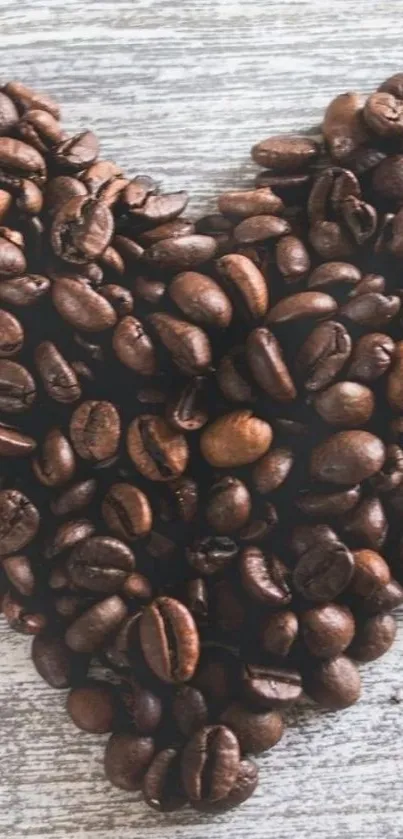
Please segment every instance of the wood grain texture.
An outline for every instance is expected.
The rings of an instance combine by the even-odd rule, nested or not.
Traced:
[[[218,0],[51,0],[0,0],[3,79],[15,77],[51,92],[61,100],[68,129],[89,125],[99,133],[104,156],[116,159],[132,172],[145,171],[162,180],[167,187],[192,189],[194,211],[213,206],[211,196],[224,187],[249,184],[253,171],[247,156],[252,143],[272,132],[310,126],[319,122],[324,105],[335,92],[357,88],[368,90],[386,76],[402,68],[402,6],[400,0],[366,0],[365,4],[348,0]],[[211,820],[185,811],[162,819],[144,807],[135,796],[112,789],[102,777],[102,738],[79,733],[65,717],[64,696],[47,688],[34,673],[28,660],[29,644],[0,625],[0,836],[4,839],[186,839],[224,839],[229,833],[236,839],[248,833],[252,839],[307,839],[313,835],[318,839],[400,839],[403,835],[402,755],[403,729],[403,631],[391,654],[363,670],[364,697],[356,707],[339,715],[309,712],[294,718],[282,743],[261,760],[261,784],[253,799],[236,813]]]

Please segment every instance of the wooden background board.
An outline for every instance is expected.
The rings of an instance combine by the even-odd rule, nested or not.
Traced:
[[[249,184],[253,170],[247,159],[251,144],[272,132],[310,126],[319,122],[324,104],[336,92],[357,88],[368,90],[389,74],[402,69],[402,3],[397,0],[311,0],[51,0],[0,0],[1,72],[5,79],[15,77],[51,92],[61,100],[67,127],[73,130],[89,125],[100,134],[103,154],[116,159],[134,173],[144,171],[162,179],[166,187],[192,190],[194,211],[213,206],[212,196],[224,187]],[[102,738],[79,733],[65,717],[63,695],[52,691],[35,675],[28,660],[29,642],[0,626],[0,838],[7,839],[186,839],[224,839],[229,833],[236,839],[248,833],[251,839],[343,839],[400,839],[403,835],[403,631],[392,653],[363,670],[364,697],[357,706],[341,714],[308,713],[293,720],[281,744],[261,761],[261,784],[252,801],[233,814],[211,820],[186,812],[161,818],[141,805],[135,796],[114,790],[102,779]]]

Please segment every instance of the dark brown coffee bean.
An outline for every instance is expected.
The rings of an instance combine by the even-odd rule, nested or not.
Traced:
[[[17,123],[19,118],[17,110],[12,99],[3,92],[0,92],[0,135],[8,135],[10,131]]]
[[[216,375],[218,383],[225,397],[231,402],[243,402],[254,401],[254,396],[252,387],[248,380],[248,366],[246,360],[246,355],[243,347],[239,346],[232,349],[228,354],[223,356],[219,362]]]
[[[388,531],[388,524],[384,508],[379,498],[375,497],[363,499],[348,516],[343,523],[343,535],[349,543],[357,547],[367,547],[375,550],[380,548],[384,544]]]
[[[214,483],[209,491],[206,509],[206,519],[208,524],[216,533],[221,534],[230,533],[241,528],[248,520],[251,510],[251,499],[249,491],[243,482],[236,478],[227,476]]]
[[[30,455],[36,448],[37,444],[34,439],[22,433],[16,429],[5,425],[0,425],[0,457],[18,457]]]
[[[293,572],[293,582],[297,590],[305,599],[320,602],[325,602],[333,599],[345,589],[353,576],[354,566],[354,557],[343,542],[339,540],[335,532],[326,525],[302,525],[294,529],[291,542],[292,548],[298,559],[297,563]]]
[[[279,488],[287,478],[292,468],[294,461],[294,456],[292,450],[287,447],[278,447],[272,449],[257,462],[253,468],[252,477],[253,484],[255,488],[259,493],[264,494],[272,492]]]
[[[227,296],[213,279],[200,273],[187,271],[176,276],[169,287],[169,295],[181,311],[192,321],[203,326],[224,328],[228,326],[232,317],[232,305]]]
[[[225,216],[237,218],[247,218],[251,216],[264,215],[266,214],[275,215],[281,214],[284,208],[282,200],[269,188],[258,189],[232,192],[222,193],[218,199],[218,206],[221,213]]]
[[[383,586],[378,586],[371,595],[367,596],[360,601],[364,611],[368,614],[378,614],[390,612],[400,607],[403,602],[403,588],[397,581],[392,578],[389,583]]]
[[[184,236],[177,239],[172,238],[163,240],[155,243],[147,250],[146,255],[147,260],[156,265],[172,270],[179,271],[192,270],[202,263],[207,261],[215,255],[217,247],[215,240],[212,237],[196,234]]]
[[[127,440],[128,454],[138,470],[143,476],[155,481],[166,481],[179,476],[183,473],[186,467],[189,455],[188,446],[183,435],[173,430],[164,419],[156,416],[144,414],[133,420],[128,429]]]
[[[189,580],[186,586],[186,590],[184,600],[187,607],[193,616],[197,624],[205,624],[209,614],[209,602],[207,586],[205,580],[201,578],[196,578],[198,579]]]
[[[30,561],[27,556],[21,555],[17,555],[7,558],[2,558],[2,568],[12,586],[16,589],[18,593],[24,597],[29,597],[33,595],[36,587],[36,582]]]
[[[75,328],[81,330],[91,332],[98,332],[110,328],[116,323],[117,317],[113,308],[109,302],[88,285],[66,277],[58,280],[52,285],[52,300],[55,308],[62,318]]]
[[[381,440],[369,432],[359,430],[355,431],[342,431],[335,434],[314,448],[311,458],[311,474],[316,479],[338,484],[354,484],[366,479],[379,472],[383,465],[386,454],[385,448]]]
[[[195,687],[188,685],[184,685],[179,687],[175,694],[173,701],[172,710],[174,719],[181,733],[187,737],[191,737],[194,733],[207,724],[208,718],[208,708],[203,694]]]
[[[176,218],[177,219],[160,224],[158,226],[151,229],[142,231],[138,235],[139,240],[146,246],[150,245],[165,239],[176,238],[194,234],[196,232],[203,232],[201,231],[196,231],[194,223],[187,219]]]
[[[273,334],[269,329],[261,327],[251,331],[246,342],[246,356],[253,376],[260,387],[274,399],[281,402],[288,402],[296,398],[296,390],[283,357],[282,351],[279,343]]]
[[[177,514],[181,520],[187,523],[192,522],[196,517],[198,510],[198,503],[199,489],[198,485],[192,478],[186,477],[180,477],[169,482],[169,488],[174,500],[175,508]]]
[[[256,755],[271,748],[277,744],[282,737],[284,728],[283,721],[279,713],[274,711],[256,712],[247,709],[240,702],[234,702],[221,714],[220,721],[233,730],[237,737],[242,752],[249,752]]]
[[[393,75],[387,79],[378,87],[378,91],[385,91],[394,95],[399,99],[403,98],[403,73],[398,73]]]
[[[213,591],[213,597],[212,601],[213,605],[215,623],[218,629],[226,633],[239,632],[243,627],[246,615],[245,600],[238,588],[228,579],[221,579],[215,585]]]
[[[36,396],[36,388],[34,380],[26,368],[16,362],[6,359],[0,359],[0,410],[9,413],[22,413],[28,410],[35,400]]]
[[[272,430],[268,423],[253,416],[252,412],[248,410],[239,410],[222,416],[210,425],[203,431],[200,442],[202,454],[209,464],[216,467],[232,468],[254,462],[268,450],[272,439]]]
[[[0,358],[6,358],[11,357],[19,352],[22,348],[24,340],[24,336],[23,327],[15,316],[8,312],[0,308]]]
[[[7,137],[0,137],[0,168],[5,174],[30,179],[39,185],[43,184],[46,174],[46,166],[44,158],[35,148],[20,140]]]
[[[208,420],[208,416],[206,404],[206,391],[207,379],[200,376],[195,376],[184,384],[167,404],[166,409],[166,417],[169,423],[178,431],[189,432],[198,430],[204,426]]]
[[[337,308],[337,302],[329,295],[316,291],[313,292],[300,292],[285,298],[277,303],[268,313],[266,321],[270,324],[274,324],[290,322],[306,318],[325,318],[333,314]]]
[[[206,813],[213,814],[225,813],[242,804],[252,796],[257,786],[258,780],[258,767],[254,762],[248,759],[241,759],[239,766],[238,775],[230,792],[225,798],[214,802],[203,800],[196,802],[192,800],[191,805],[195,810]]]
[[[351,656],[360,662],[367,662],[375,660],[385,654],[391,647],[395,639],[397,631],[396,619],[392,615],[385,614],[381,615],[377,615],[368,618],[358,626],[354,639],[348,651]]]
[[[76,373],[60,352],[55,344],[49,341],[43,341],[36,347],[34,355],[35,364],[38,371],[47,394],[58,402],[65,403],[70,403],[75,401],[81,397],[81,390]]]
[[[359,699],[361,691],[361,685],[359,671],[352,661],[345,656],[339,655],[314,666],[304,681],[304,690],[313,700],[323,707],[333,710],[344,709],[355,703]]]
[[[40,676],[52,687],[56,689],[67,689],[79,677],[85,675],[88,661],[87,657],[78,655],[68,648],[62,637],[53,631],[36,636],[33,640],[31,654],[33,663]]]
[[[271,239],[276,239],[291,232],[291,227],[288,221],[273,215],[257,215],[244,219],[234,228],[233,235],[235,242],[241,244],[252,244],[265,241]]]
[[[67,700],[67,712],[74,723],[80,729],[92,733],[102,734],[111,731],[112,727],[115,709],[114,693],[111,685],[105,682],[90,681],[81,687],[74,688],[70,693]]]
[[[286,283],[291,283],[298,282],[308,274],[311,264],[309,254],[302,240],[296,236],[292,235],[286,235],[281,238],[276,246],[276,259],[277,267],[284,277]]]
[[[65,638],[68,647],[78,653],[93,653],[102,646],[107,638],[119,629],[120,625],[127,615],[127,608],[122,599],[115,595],[98,602],[91,606],[71,624],[67,630]]]
[[[111,486],[102,504],[102,514],[109,529],[118,536],[128,541],[132,541],[148,533],[152,526],[152,511],[148,500],[145,494],[135,486],[128,483],[116,483]]]
[[[154,755],[154,743],[151,737],[141,737],[128,733],[118,733],[112,735],[107,743],[104,762],[105,774],[110,783],[119,788],[130,791],[138,790]]]
[[[163,681],[169,683],[181,681],[188,681],[194,674],[199,659],[199,638],[196,626],[190,613],[183,604],[173,598],[165,597],[160,597],[144,610],[140,622],[140,637],[142,649],[149,668]]]
[[[8,625],[12,630],[24,635],[37,635],[43,632],[47,624],[47,618],[43,613],[32,611],[17,600],[8,592],[4,596],[2,600],[2,611]]]
[[[344,260],[352,257],[354,250],[353,244],[344,227],[337,222],[329,221],[318,221],[310,229],[309,240],[316,252],[325,260]]]
[[[84,264],[99,257],[109,244],[113,234],[114,225],[112,213],[107,206],[101,202],[84,196],[71,198],[67,203],[63,204],[53,218],[51,233],[51,242],[55,254],[68,262],[79,264]]]
[[[291,669],[250,665],[245,665],[242,683],[243,696],[254,706],[260,709],[270,710],[274,708],[286,707],[298,701],[302,693],[302,683],[300,674],[296,671]]]
[[[66,551],[71,549],[80,542],[91,537],[95,530],[95,525],[87,519],[78,519],[65,522],[58,526],[56,530],[46,543],[44,552],[47,559],[50,559]]]
[[[377,329],[384,326],[396,316],[400,309],[401,305],[400,298],[394,295],[387,296],[374,292],[369,292],[351,299],[341,307],[340,314],[344,317],[361,326],[368,328]]]
[[[314,163],[319,155],[320,149],[319,145],[313,138],[295,135],[274,135],[262,141],[253,147],[251,152],[253,160],[259,165],[264,166],[271,169],[275,172],[286,172],[287,174],[307,168],[310,164]]]
[[[385,292],[386,284],[385,278],[383,276],[376,274],[366,274],[359,283],[350,290],[349,295],[350,298],[371,292],[378,292],[382,294]]]
[[[120,318],[130,314],[133,310],[134,304],[133,297],[130,291],[122,286],[110,283],[106,287],[100,288],[99,292],[113,307]]]
[[[36,477],[42,484],[48,487],[53,487],[60,486],[68,482],[74,475],[76,464],[73,450],[68,440],[63,434],[59,428],[54,428],[49,431],[44,439],[40,450],[33,461],[33,470]]]
[[[12,489],[4,489],[0,491],[0,555],[7,555],[16,552],[20,550],[33,540],[39,528],[39,512],[32,502],[24,495],[19,491]]]
[[[348,284],[354,286],[360,282],[362,275],[360,270],[354,264],[343,262],[327,262],[314,269],[309,278],[308,283],[308,288],[328,288],[342,284]]]
[[[55,177],[48,181],[45,191],[45,208],[48,213],[53,216],[59,209],[73,197],[82,197],[87,195],[88,191],[84,183],[74,177],[66,175],[61,175]]]
[[[370,382],[374,381],[387,372],[392,362],[395,348],[394,342],[389,336],[382,333],[374,332],[360,337],[354,347],[349,368],[348,367],[347,374],[350,379],[356,379],[363,382]]]
[[[85,460],[100,462],[107,460],[115,455],[119,444],[120,434],[120,417],[115,407],[111,402],[95,401],[87,401],[82,403],[73,413],[70,423],[70,434],[73,445],[78,455]]]
[[[186,556],[190,565],[203,575],[210,575],[220,571],[232,562],[238,554],[239,548],[234,540],[226,536],[207,536],[197,540],[186,549]]]
[[[23,112],[30,109],[36,108],[50,112],[57,120],[60,116],[60,110],[58,105],[52,97],[47,94],[35,90],[17,81],[6,82],[6,84],[3,89],[4,91],[16,105],[19,110]]]
[[[347,607],[337,604],[329,603],[304,611],[300,616],[300,624],[303,640],[312,655],[322,658],[332,658],[340,654],[350,645],[355,633],[355,622],[351,612]]]
[[[139,610],[123,620],[116,634],[106,641],[103,648],[103,655],[108,666],[113,670],[122,673],[129,671],[132,665],[131,654],[133,648],[138,648],[138,639],[136,633],[138,629],[138,624],[141,614]]]
[[[93,536],[80,542],[73,550],[67,562],[67,568],[70,579],[77,586],[96,592],[112,594],[120,590],[127,577],[136,565],[132,550],[119,540],[108,536]]]
[[[308,516],[312,516],[324,518],[344,515],[356,506],[361,496],[361,492],[359,484],[350,488],[333,492],[320,492],[310,491],[302,492],[297,498],[295,503],[298,509]]]
[[[82,509],[90,504],[95,494],[97,486],[95,479],[91,478],[86,480],[76,483],[67,488],[57,497],[51,501],[51,509],[53,514],[57,516],[63,516],[77,511]]]
[[[289,575],[288,569],[276,556],[264,553],[256,547],[251,546],[243,550],[240,556],[240,573],[243,586],[250,596],[270,606],[287,605],[291,600],[291,592],[288,581]]]
[[[403,410],[403,386],[402,382],[403,368],[403,341],[399,341],[395,346],[393,357],[393,361],[392,368],[388,376],[387,383],[387,398],[392,409],[399,412]]]
[[[236,306],[239,315],[248,319],[258,320],[266,314],[269,302],[268,288],[263,274],[251,260],[241,254],[228,254],[217,260],[217,270]]]
[[[348,381],[343,381],[332,385],[314,397],[313,404],[316,410],[323,420],[331,425],[347,427],[358,427],[366,424],[372,416],[375,406],[375,399],[371,390],[364,385]]]
[[[148,601],[152,599],[152,587],[148,579],[143,575],[136,572],[131,572],[126,578],[122,587],[122,594],[129,598],[136,598]]]
[[[61,170],[68,172],[76,172],[89,166],[97,157],[99,148],[99,144],[95,134],[91,131],[86,131],[71,138],[61,141],[52,151],[52,159],[55,165]]]
[[[130,210],[131,214],[144,220],[156,224],[160,224],[170,221],[180,215],[187,205],[189,198],[187,192],[183,191],[182,192],[152,195],[148,196],[143,204],[138,207],[132,206]],[[131,187],[126,188],[126,194]]]
[[[349,92],[337,96],[329,105],[326,110],[322,127],[324,137],[329,148],[331,156],[337,160],[348,160],[360,146],[367,143],[368,136],[362,116],[365,99],[359,93]]]
[[[391,444],[386,447],[386,458],[382,470],[371,479],[371,485],[376,492],[383,493],[389,493],[401,485],[403,481],[403,451],[399,446]]]
[[[59,121],[53,117],[50,113],[41,109],[29,109],[22,117],[19,121],[17,129],[19,137],[35,148],[42,154],[46,154],[48,150],[61,141],[63,133]]]
[[[296,640],[298,635],[298,619],[295,613],[289,610],[285,610],[265,617],[261,630],[260,642],[263,650],[274,655],[284,657],[288,656],[292,646]]]
[[[374,170],[372,181],[372,185],[376,195],[388,202],[389,207],[394,208],[401,206],[403,197],[403,154],[397,154],[392,156],[387,157],[379,163]]]
[[[344,326],[336,321],[327,321],[314,329],[299,350],[296,357],[296,372],[304,381],[304,385],[307,390],[314,391],[320,390],[331,382],[341,370],[350,355],[352,347],[352,341]]]
[[[147,334],[142,323],[136,318],[128,316],[122,319],[118,324],[113,335],[113,347],[117,356],[121,362],[134,371],[142,375],[151,375],[156,372],[157,366],[157,362],[155,350],[151,339]]]
[[[214,802],[225,798],[230,791],[238,775],[240,759],[240,751],[237,739],[231,730],[223,725],[206,726],[196,733],[186,745],[182,757],[182,778],[185,790],[190,800],[198,801],[204,799]]]
[[[145,775],[143,783],[143,793],[145,802],[152,808],[161,812],[172,812],[182,808],[185,804],[187,799],[183,788],[180,769],[180,754],[175,748],[168,748],[159,752],[152,761]]]
[[[158,312],[149,316],[148,320],[156,331],[160,340],[169,353],[175,365],[184,373],[191,376],[197,375],[207,370],[210,366],[212,358],[212,351],[207,334],[199,327],[182,320],[175,318],[168,314]]]
[[[328,166],[318,173],[313,184],[307,203],[308,216],[311,224],[310,237],[314,230],[338,230],[340,244],[344,241],[351,250],[351,243],[344,230],[338,222],[343,222],[343,216],[344,202],[351,197],[361,198],[361,189],[358,179],[351,170],[337,166]],[[338,256],[330,257],[329,259],[338,259]],[[337,223],[329,219],[337,218]],[[329,244],[332,239],[329,235]],[[336,237],[333,242],[336,244]]]
[[[126,712],[130,721],[135,727],[137,734],[151,734],[159,725],[161,721],[163,710],[162,702],[160,698],[149,690],[130,679],[130,684],[125,688],[121,694],[121,699]]]
[[[13,278],[8,280],[2,279],[0,283],[0,301],[15,306],[31,306],[38,302],[49,290],[50,286],[49,278],[33,274]]]
[[[308,173],[301,174],[296,172],[288,174],[282,173],[276,173],[270,170],[258,173],[255,180],[256,188],[270,188],[285,201],[289,202],[293,201],[298,201],[306,197],[312,181],[312,175]]]

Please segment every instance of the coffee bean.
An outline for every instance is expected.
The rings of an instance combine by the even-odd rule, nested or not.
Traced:
[[[229,476],[223,478],[210,487],[206,510],[206,519],[210,527],[218,534],[226,534],[239,529],[245,524],[249,517],[251,510],[251,498],[248,489],[239,479]]]
[[[344,709],[355,703],[359,698],[361,691],[360,675],[354,663],[347,656],[339,655],[314,666],[304,681],[304,690],[313,700],[323,707],[331,710]]]
[[[314,269],[309,278],[308,283],[308,288],[328,288],[346,284],[355,286],[360,282],[362,275],[360,270],[354,264],[343,262],[327,262]]]
[[[364,611],[368,614],[382,614],[390,612],[400,607],[403,602],[403,588],[397,581],[392,578],[386,585],[378,586],[371,594],[367,596],[361,601]]]
[[[87,657],[78,655],[68,648],[62,637],[57,634],[51,632],[39,635],[33,639],[31,654],[33,663],[40,676],[52,687],[58,689],[64,689],[70,687],[74,681],[85,674],[88,661]]]
[[[353,297],[370,292],[378,292],[382,294],[384,293],[386,286],[386,282],[383,276],[375,274],[367,274],[350,290],[349,297]]]
[[[104,682],[89,681],[86,685],[72,689],[67,700],[67,711],[74,724],[80,729],[88,732],[101,734],[111,731],[114,717],[114,695],[112,687]]]
[[[311,292],[300,292],[283,299],[270,309],[267,316],[267,323],[272,324],[284,323],[299,320],[302,318],[325,318],[332,314],[336,311],[337,307],[336,301],[329,295],[317,291]]]
[[[290,233],[291,229],[290,225],[285,219],[272,215],[258,215],[249,217],[238,223],[233,232],[235,242],[242,244],[252,244],[274,238],[275,239]]]
[[[274,399],[281,402],[288,402],[296,398],[296,390],[284,360],[280,345],[274,335],[267,328],[257,328],[250,332],[246,344],[246,356],[254,378],[263,390]]]
[[[24,597],[29,597],[34,594],[36,583],[31,564],[29,558],[23,555],[17,555],[2,559],[2,568],[8,580],[18,593]]]
[[[31,611],[29,607],[25,607],[21,602],[16,599],[9,592],[4,595],[2,601],[2,611],[8,625],[12,630],[24,635],[37,635],[43,632],[47,624],[47,618],[43,613]]]
[[[337,375],[343,367],[350,355],[352,347],[352,341],[344,326],[336,321],[327,321],[314,329],[299,350],[296,357],[296,374],[303,379],[305,388],[310,391],[320,390],[331,382]]]
[[[196,668],[199,656],[199,638],[196,626],[190,613],[182,603],[170,597],[159,597],[149,606],[145,609],[140,621],[140,636],[142,649],[146,660],[151,670],[164,682],[188,681],[193,675]]]
[[[60,116],[60,110],[58,105],[52,97],[47,94],[40,92],[34,90],[20,82],[16,81],[6,82],[6,84],[3,89],[4,91],[16,105],[19,110],[23,112],[35,108],[50,112],[57,120]]]
[[[228,326],[232,317],[232,306],[227,296],[213,279],[200,273],[188,271],[176,276],[169,287],[169,295],[185,316],[195,323],[203,326],[224,328]]]
[[[377,615],[368,618],[358,626],[354,639],[349,649],[349,655],[360,662],[367,662],[372,661],[382,656],[389,650],[395,639],[397,630],[396,619],[391,615],[386,614],[382,615]]]
[[[208,708],[203,694],[196,688],[189,685],[184,685],[179,687],[174,696],[172,710],[175,721],[181,733],[187,737],[191,736],[208,723]]]
[[[75,401],[80,398],[81,390],[76,374],[74,370],[59,351],[56,345],[49,341],[44,341],[37,346],[34,356],[36,366],[47,394],[58,402],[65,403],[70,403]]]
[[[152,526],[152,511],[147,497],[136,487],[127,483],[120,483],[111,486],[102,504],[102,514],[110,530],[128,541],[132,541],[149,532]]]
[[[346,381],[334,384],[314,397],[313,402],[314,407],[323,420],[332,425],[347,427],[358,427],[366,424],[372,416],[375,406],[375,401],[372,391],[366,386],[352,382]]]
[[[95,530],[95,525],[87,519],[74,519],[65,522],[59,525],[51,537],[47,539],[44,552],[47,559],[51,559],[66,551],[71,549],[77,544],[83,540],[87,539],[92,536]]]
[[[76,264],[83,264],[100,256],[109,244],[113,233],[113,218],[109,209],[104,203],[85,196],[81,197],[77,196],[62,205],[53,218],[51,233],[51,242],[55,254],[68,262]]]
[[[389,493],[401,485],[403,481],[403,451],[399,446],[392,444],[386,447],[386,458],[383,467],[378,474],[371,479],[371,485],[375,491],[381,493]]]
[[[197,540],[186,549],[186,556],[189,564],[203,575],[210,575],[220,571],[228,565],[234,560],[238,553],[239,548],[235,541],[227,536],[208,536]]]
[[[390,320],[394,318],[399,311],[401,306],[400,298],[395,295],[386,296],[375,292],[368,292],[352,299],[342,306],[340,310],[340,315],[363,327],[377,329],[386,325]]]
[[[266,215],[264,214],[274,215],[281,214],[284,208],[282,200],[269,188],[258,189],[223,193],[219,196],[218,201],[219,210],[223,215],[236,218],[247,218],[251,216]]]
[[[19,121],[17,130],[20,137],[25,141],[38,150],[42,154],[44,154],[62,139],[62,130],[59,121],[48,112],[41,109],[29,109],[22,117]]]
[[[198,625],[205,624],[209,614],[209,608],[207,584],[204,579],[200,578],[188,580],[184,599],[185,603]]]
[[[44,485],[50,487],[60,486],[68,482],[74,475],[76,464],[73,450],[68,440],[63,434],[59,428],[53,428],[47,434],[43,442],[40,450],[33,461],[33,470],[37,479]]]
[[[395,345],[392,339],[387,335],[375,332],[360,337],[354,347],[349,368],[347,374],[349,379],[356,380],[367,383],[373,382],[388,371],[392,362],[395,349]]]
[[[67,568],[70,579],[76,585],[91,591],[112,594],[120,590],[129,573],[135,568],[135,560],[132,551],[120,540],[107,536],[93,536],[80,542],[73,550],[67,562]]]
[[[284,728],[282,719],[279,713],[274,711],[264,712],[254,712],[247,709],[240,702],[233,702],[224,712],[220,718],[221,722],[233,730],[237,737],[242,752],[249,752],[253,754],[258,754],[275,746],[282,736]]]
[[[36,388],[34,380],[26,368],[16,362],[5,359],[0,359],[0,410],[9,413],[21,413],[29,410],[30,407],[36,398]]]
[[[120,597],[114,595],[93,605],[73,622],[67,630],[65,638],[68,647],[77,653],[92,653],[102,645],[107,637],[117,630],[127,614],[127,609]]]
[[[275,172],[298,172],[299,170],[307,168],[310,164],[314,163],[319,154],[320,149],[318,144],[313,138],[295,135],[280,135],[271,137],[262,141],[253,147],[251,152],[253,160],[260,165],[271,169]]]
[[[96,481],[92,478],[74,484],[67,488],[56,498],[51,503],[51,508],[54,515],[59,516],[63,516],[82,509],[90,504],[96,491]]]
[[[9,426],[4,425],[0,425],[0,457],[18,457],[30,455],[36,448],[37,444],[35,440],[29,436],[24,434]]]
[[[374,170],[372,181],[372,186],[377,196],[385,200],[391,208],[400,207],[403,193],[403,155],[399,154],[387,157],[379,163]]]
[[[192,376],[202,373],[210,367],[212,356],[211,346],[207,335],[200,327],[178,319],[163,313],[156,313],[149,316],[148,320],[156,331],[160,340],[171,356],[173,362],[184,374]]]
[[[334,531],[326,525],[302,525],[294,529],[292,536],[292,548],[298,559],[296,566],[293,572],[293,582],[298,591],[305,599],[320,602],[325,602],[333,599],[345,589],[353,576],[354,566],[354,560],[353,556],[344,543],[340,541]]]
[[[300,617],[300,624],[303,640],[312,655],[322,658],[332,658],[340,654],[350,645],[355,633],[355,623],[352,613],[347,607],[330,603],[321,606],[317,606],[302,613]]]
[[[40,518],[38,510],[30,500],[19,491],[12,489],[2,489],[0,492],[0,555],[6,555],[20,550],[32,541],[38,531]]]
[[[324,137],[329,147],[331,156],[337,160],[347,160],[363,144],[367,142],[368,137],[362,117],[362,111],[365,99],[358,93],[349,92],[341,94],[332,100],[325,113],[324,120],[322,127]]]
[[[331,492],[320,492],[308,491],[302,492],[295,502],[297,507],[306,515],[324,518],[344,515],[356,506],[361,496],[361,492],[359,484],[348,489]]]
[[[243,317],[253,320],[258,320],[266,314],[269,302],[268,288],[263,274],[250,259],[240,254],[229,254],[220,258],[217,262],[217,268],[219,275],[223,280],[230,296],[233,300],[238,313]]]
[[[4,358],[8,358],[17,354],[22,348],[24,340],[24,334],[22,326],[15,316],[8,312],[0,308],[0,357]]]
[[[179,476],[183,473],[186,467],[189,454],[187,444],[183,435],[173,430],[162,418],[146,414],[140,416],[133,420],[129,427],[127,437],[127,446],[130,457],[139,472],[145,477],[153,481],[166,481]]]
[[[18,112],[11,98],[8,97],[5,93],[1,92],[0,95],[0,131],[1,135],[7,135],[11,129],[15,126],[18,121]]]
[[[261,631],[261,645],[263,650],[273,655],[285,657],[289,654],[291,648],[297,638],[298,632],[298,619],[295,613],[288,610],[269,615],[264,621]]]
[[[294,235],[285,235],[279,241],[276,246],[276,262],[279,270],[287,283],[294,283],[298,282],[306,276],[309,271],[311,265],[309,254],[302,240]]]
[[[296,671],[290,669],[252,665],[246,665],[243,674],[242,689],[245,699],[258,709],[270,710],[274,708],[286,707],[298,701],[302,692],[302,686],[300,674]]]
[[[235,347],[229,354],[222,357],[219,363],[216,374],[218,383],[225,397],[231,402],[243,402],[254,401],[254,396],[252,387],[248,379],[249,370],[246,360],[246,354],[243,347]]]
[[[385,458],[385,448],[380,439],[367,431],[342,431],[335,434],[314,448],[311,459],[311,473],[314,478],[337,484],[351,484],[358,483],[376,474],[382,468]]]
[[[163,812],[172,812],[179,809],[185,805],[186,801],[186,796],[183,789],[180,770],[180,754],[176,749],[168,748],[159,752],[152,761],[145,775],[142,787],[145,801],[151,807],[156,810]]]
[[[272,492],[279,488],[286,480],[293,466],[294,460],[294,456],[292,450],[287,447],[278,447],[272,449],[257,462],[253,468],[252,477],[254,487],[259,493],[264,494]]]
[[[73,445],[79,456],[85,460],[101,462],[115,455],[119,444],[120,434],[120,420],[118,412],[112,403],[100,401],[88,401],[82,403],[73,413],[70,423],[70,434]]]
[[[142,231],[137,235],[141,242],[141,243],[147,246],[165,239],[178,238],[203,231],[196,231],[194,223],[187,219],[176,218],[175,220],[164,222],[151,229]]]
[[[291,592],[288,582],[289,573],[286,567],[276,556],[264,553],[256,547],[248,547],[243,550],[240,557],[240,571],[242,583],[246,591],[254,598],[271,606],[288,604],[291,600]]]
[[[111,735],[107,743],[104,762],[105,774],[110,783],[119,788],[130,791],[138,789],[151,762],[154,752],[154,743],[151,737],[141,737],[128,733],[120,733]]]
[[[49,291],[50,285],[49,279],[40,275],[32,274],[18,277],[7,280],[2,279],[0,283],[0,301],[9,305],[27,307],[35,304]]]
[[[375,550],[379,548],[384,544],[388,531],[388,524],[384,508],[380,499],[376,497],[363,499],[345,519],[343,527],[343,534],[349,544],[359,547],[367,547]]]
[[[208,417],[206,402],[206,388],[207,382],[206,378],[200,376],[196,376],[184,383],[173,397],[167,404],[166,409],[166,417],[168,421],[173,427],[179,431],[188,432],[199,430],[207,423]]]
[[[250,410],[239,410],[223,416],[208,426],[202,434],[200,443],[202,454],[209,464],[216,467],[224,467],[229,468],[252,463],[265,453],[271,444],[272,432],[270,425],[254,416]]]
[[[156,353],[151,339],[147,334],[142,323],[136,318],[130,316],[126,316],[118,323],[113,336],[113,347],[117,356],[121,362],[134,371],[142,375],[151,375],[156,372],[157,366],[157,362]]]
[[[161,267],[176,271],[192,270],[201,264],[209,260],[215,255],[217,246],[215,241],[212,237],[196,234],[191,234],[176,239],[172,238],[163,240],[155,243],[146,251],[146,258],[151,264],[155,264]]]
[[[99,148],[98,140],[92,131],[86,131],[71,138],[61,141],[52,152],[52,157],[53,161],[59,169],[69,172],[75,172],[87,167],[96,159]]]
[[[46,174],[46,166],[45,161],[41,154],[31,146],[20,140],[7,137],[0,137],[0,169],[8,175],[27,178],[32,180],[39,185],[43,184]]]
[[[117,318],[116,313],[109,302],[89,286],[76,280],[67,278],[59,278],[52,286],[52,301],[56,310],[65,321],[76,329],[91,332],[100,332],[115,325]]]
[[[225,798],[228,794],[236,779],[239,770],[240,756],[239,744],[236,737],[230,729],[223,725],[205,726],[194,734],[185,747],[182,757],[182,779],[185,790],[190,800],[198,801],[204,799],[214,802]]]

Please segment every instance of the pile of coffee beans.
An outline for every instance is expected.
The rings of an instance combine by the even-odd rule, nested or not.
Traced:
[[[346,92],[331,102],[324,116],[323,136],[272,136],[253,147],[252,157],[261,168],[255,188],[222,194],[216,212],[195,222],[186,217],[187,193],[163,193],[149,175],[127,178],[118,165],[98,157],[98,142],[91,130],[67,137],[60,124],[58,104],[14,81],[0,91],[0,582],[3,613],[12,629],[33,636],[32,658],[39,673],[53,688],[70,689],[67,711],[79,729],[110,734],[105,753],[106,776],[126,791],[141,788],[149,806],[168,812],[189,803],[199,811],[222,812],[246,800],[257,786],[257,766],[248,758],[275,745],[283,734],[283,710],[306,695],[328,709],[346,708],[360,697],[359,663],[375,659],[387,651],[397,631],[392,611],[403,603],[401,521],[403,510],[403,354],[401,269],[403,254],[403,74],[397,74],[368,97]]]

